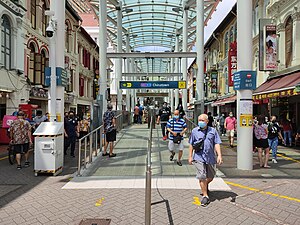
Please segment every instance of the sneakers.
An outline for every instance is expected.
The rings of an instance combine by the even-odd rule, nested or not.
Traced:
[[[182,166],[182,165],[181,161],[177,161],[177,165]]]
[[[30,162],[28,161],[26,161],[24,166],[25,168],[30,166]]]
[[[170,157],[170,161],[173,161],[174,155],[175,157],[175,152],[172,152],[171,156]]]
[[[210,202],[209,198],[205,196],[205,197],[202,198],[201,202],[201,206],[206,207]]]
[[[276,164],[278,163],[276,159],[272,159],[272,162]]]
[[[167,140],[167,136],[164,136],[163,139],[164,141]]]
[[[110,159],[112,157],[116,157],[116,154],[114,153],[110,154],[109,155]]]
[[[21,170],[22,169],[21,165],[18,165],[17,168],[17,170]]]

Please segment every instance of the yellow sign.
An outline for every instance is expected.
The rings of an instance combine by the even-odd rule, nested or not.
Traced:
[[[181,89],[185,89],[186,87],[186,82],[184,81],[179,81],[178,84],[178,88]]]
[[[128,87],[128,88],[132,87],[132,83],[123,83],[123,85],[122,83],[123,87]]]
[[[240,115],[240,127],[252,127],[253,123],[253,116],[250,114],[243,114],[245,115]]]

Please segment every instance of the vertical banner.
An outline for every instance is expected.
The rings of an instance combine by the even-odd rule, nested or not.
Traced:
[[[265,19],[263,18],[259,20],[259,70],[262,71],[272,71],[277,69],[277,42],[276,27],[277,26],[272,24],[272,20],[270,19]]]
[[[228,86],[233,86],[233,76],[234,74],[237,70],[237,45],[236,41],[231,43],[230,44],[230,48],[228,54]]]
[[[276,70],[277,68],[277,43],[276,26],[274,25],[266,25],[264,30],[265,36],[264,34],[265,40],[265,46],[266,52],[265,57],[266,55],[265,62],[265,70]]]
[[[99,93],[99,86],[98,82],[99,78],[99,71],[97,68],[94,72],[94,76],[93,89],[93,96],[95,100],[96,98]]]
[[[212,71],[211,74],[211,93],[217,93],[217,89],[218,85],[217,87],[218,77],[218,72],[216,71]]]

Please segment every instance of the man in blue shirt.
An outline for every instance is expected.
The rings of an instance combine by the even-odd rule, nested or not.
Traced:
[[[193,129],[189,140],[190,145],[189,150],[189,164],[192,164],[194,162],[197,172],[196,178],[199,179],[199,182],[203,196],[201,202],[201,206],[207,206],[210,202],[208,194],[208,185],[213,179],[215,175],[215,167],[216,163],[221,164],[222,162],[222,158],[220,146],[221,140],[217,131],[217,130],[207,125],[209,121],[207,114],[201,114],[198,118],[198,127]],[[216,159],[215,151],[218,154]]]
[[[184,146],[182,140],[183,142],[183,135],[186,131],[187,130],[187,126],[185,121],[184,119],[180,119],[180,114],[179,110],[175,110],[174,112],[174,116],[173,118],[168,120],[167,125],[167,129],[170,133],[169,142],[168,146],[171,153],[170,160],[171,161],[173,160],[175,153],[176,148],[178,151],[178,157],[177,164],[180,166],[182,166],[181,159],[183,152]],[[176,143],[174,143],[174,137],[179,136],[180,134],[180,141],[179,141]]]

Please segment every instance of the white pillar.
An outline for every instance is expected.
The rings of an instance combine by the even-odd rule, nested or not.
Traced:
[[[131,91],[131,97],[132,101],[131,99],[132,105],[132,111],[134,111],[134,108],[136,104],[136,91],[137,90],[133,89]],[[132,73],[136,72],[135,71],[135,59],[133,58],[131,58],[130,71]],[[132,76],[131,78],[130,76],[130,80],[135,81],[136,79],[136,78]]]
[[[170,89],[170,94],[171,92],[170,97],[170,99],[171,111],[174,112],[174,89]],[[174,73],[174,58],[171,58],[170,68],[170,72],[173,73]],[[169,81],[173,81],[174,79],[173,75],[172,77],[171,75],[168,79]]]
[[[107,106],[107,102],[105,98],[105,94],[107,89],[107,69],[106,71],[107,65],[107,1],[105,1],[99,0],[99,47],[100,45],[99,52],[99,74],[100,74],[98,82],[99,84],[99,99],[102,100],[102,113],[106,110]],[[102,119],[102,114],[101,117]]]
[[[179,89],[175,89],[175,107],[176,109],[179,103]],[[177,58],[175,58],[175,64],[174,73],[178,73],[179,71],[179,59]],[[175,52],[178,52],[179,50],[179,35],[176,35],[175,50]],[[175,81],[178,81],[178,76],[176,76],[175,79]]]
[[[197,23],[196,38],[196,47],[197,57],[196,62],[198,69],[197,67],[196,84],[196,91],[197,95],[195,99],[200,100],[201,105],[200,109],[200,113],[204,113],[204,4],[203,0],[197,0],[196,9],[197,13],[197,17],[196,19]]]
[[[131,111],[130,98],[130,94],[131,90],[127,89],[126,90],[126,110],[130,112]],[[129,34],[126,34],[126,52],[129,53],[130,51],[129,38]],[[130,73],[130,66],[131,58],[127,58],[126,61],[126,72],[129,73]],[[131,77],[126,77],[126,80],[129,80],[130,78]]]
[[[300,29],[300,12],[297,12],[297,11],[292,15],[293,23],[293,42],[294,40],[293,47],[293,58],[292,65],[294,65],[295,66],[300,64]]]
[[[182,36],[183,34],[182,45],[182,50],[183,52],[187,52],[188,32],[187,28],[188,26],[188,10],[184,9],[183,12],[183,31]],[[187,58],[182,58],[181,69],[183,76],[183,81],[186,81],[187,83]],[[187,89],[183,89],[182,92],[182,105],[185,111],[187,108]]]
[[[50,122],[52,122],[56,121],[56,55],[55,50],[56,40],[55,42],[56,37],[56,33],[54,33],[53,37],[50,37],[49,40],[49,65],[51,69],[50,85],[48,97],[48,108],[50,116]]]
[[[283,23],[281,23],[277,25],[277,30],[278,40],[279,38],[278,43],[277,50],[278,50],[277,54],[279,62],[278,66],[279,68],[277,69],[281,70],[285,68],[285,28]]]
[[[252,0],[238,0],[237,3],[237,71],[248,70],[252,70],[253,55],[252,42]],[[253,155],[252,151],[253,147],[252,141],[253,133],[253,127],[240,127],[240,109],[241,99],[245,100],[249,100],[249,102],[252,102],[252,90],[238,90],[237,93],[237,168],[244,170],[253,170]]]
[[[116,80],[117,99],[117,110],[122,110],[122,89],[119,88],[119,84],[121,80],[122,76],[122,58],[117,58],[119,59],[116,59]],[[118,53],[122,53],[122,10],[122,4],[120,0],[119,2],[120,6],[118,10],[117,11],[117,51]]]

